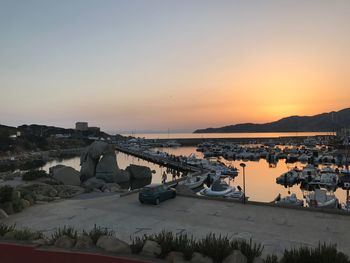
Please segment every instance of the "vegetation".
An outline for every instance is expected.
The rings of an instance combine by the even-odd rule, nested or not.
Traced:
[[[78,231],[71,227],[64,226],[63,228],[59,228],[53,233],[49,242],[50,244],[54,244],[56,241],[58,239],[63,236],[67,236],[72,239],[75,240],[77,240],[78,235]]]
[[[43,233],[39,231],[33,231],[27,228],[23,228],[25,229],[18,230],[14,230],[14,239],[17,240],[23,241],[34,240],[43,239],[44,237]]]
[[[95,224],[93,228],[93,229],[88,232],[83,231],[83,235],[86,235],[90,237],[94,244],[96,244],[98,240],[101,236],[113,236],[114,234],[114,232],[112,231],[110,231],[106,228],[105,228],[98,226]]]
[[[31,170],[29,171],[24,174],[23,173],[22,179],[26,181],[32,181],[43,177],[47,177],[49,175],[45,172],[47,171],[41,170]]]
[[[185,260],[190,260],[194,252],[198,252],[213,259],[214,262],[221,262],[235,250],[240,250],[247,258],[247,263],[253,263],[255,258],[261,256],[263,248],[261,245],[252,243],[252,241],[236,240],[231,239],[226,236],[217,236],[214,234],[209,234],[203,238],[197,240],[185,233],[179,234],[178,235],[171,232],[163,231],[157,234],[145,235],[133,238],[130,246],[133,253],[137,254],[141,252],[144,245],[147,240],[151,240],[157,242],[161,247],[161,252],[157,257],[164,258],[172,251],[177,251],[182,252]],[[285,251],[282,257],[279,260],[276,255],[269,255],[265,258],[264,263],[350,263],[349,257],[338,251],[336,245],[328,244],[319,244],[318,248],[301,247]],[[11,233],[11,237],[16,240],[27,241],[31,240],[44,239],[43,233],[39,231],[33,231],[27,228],[18,230],[15,225],[6,225],[0,222],[0,237],[4,237],[7,233]],[[49,244],[53,245],[57,239],[63,236],[67,236],[74,240],[78,238],[78,231],[71,227],[64,226],[63,228],[59,228],[51,237]],[[113,235],[115,233],[104,228],[94,225],[94,228],[88,232],[83,231],[81,235],[86,235],[90,237],[95,245],[100,237],[106,235]]]
[[[280,262],[281,263],[292,263],[296,262],[301,263],[326,263],[330,262],[341,263],[350,263],[349,257],[342,253],[337,251],[336,245],[330,245],[325,243],[320,245],[316,248],[302,247],[296,249],[286,250]]]
[[[209,234],[204,238],[197,240],[185,233],[177,235],[172,232],[163,231],[159,233],[151,235],[145,235],[141,237],[137,237],[132,240],[131,248],[134,253],[138,253],[141,251],[144,244],[148,239],[157,242],[161,247],[161,253],[157,256],[160,258],[164,258],[172,251],[183,251],[184,259],[189,260],[191,259],[194,252],[198,252],[213,259],[216,262],[221,262],[235,250],[240,250],[247,258],[249,263],[253,261],[255,257],[261,256],[263,250],[263,246],[252,243],[251,239],[249,242],[242,240],[235,240],[231,239],[226,236],[217,236],[214,234]]]
[[[15,229],[15,225],[9,225],[9,226],[2,223],[0,223],[0,236],[4,236],[5,234],[9,232],[13,232]]]

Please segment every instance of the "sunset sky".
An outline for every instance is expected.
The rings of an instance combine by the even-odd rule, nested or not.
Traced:
[[[295,0],[288,1],[238,0],[223,1],[201,0],[155,0],[96,1],[85,0],[63,1],[0,0],[0,123],[14,126],[33,123],[72,127],[76,121],[87,121],[92,125],[100,126],[105,130],[192,130],[197,128],[214,127],[244,122],[267,122],[291,115],[310,115],[350,107],[350,1],[322,0],[313,1]]]

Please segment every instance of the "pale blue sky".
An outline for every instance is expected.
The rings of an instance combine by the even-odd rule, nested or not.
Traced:
[[[30,1],[0,1],[0,124],[19,125],[25,123],[40,123],[68,127],[72,127],[77,120],[84,120],[108,130],[167,129],[192,129],[210,126],[218,126],[245,121],[262,122],[292,114],[312,114],[349,106],[350,92],[350,54],[350,1],[245,1],[178,1],[129,1]]]

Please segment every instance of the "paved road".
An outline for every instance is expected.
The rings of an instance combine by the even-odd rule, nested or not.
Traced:
[[[48,235],[59,226],[68,225],[74,226],[79,229],[90,229],[95,224],[113,229],[117,232],[117,235],[126,241],[130,241],[130,237],[147,233],[158,232],[164,229],[179,232],[186,231],[197,237],[201,237],[210,232],[226,234],[231,237],[248,239],[252,237],[254,241],[262,242],[265,247],[265,253],[273,252],[278,254],[282,253],[284,249],[301,244],[313,246],[317,246],[319,241],[337,243],[340,250],[350,254],[350,216],[328,214],[287,209],[242,204],[203,200],[181,197],[162,203],[158,206],[142,205],[138,202],[137,193],[122,198],[117,195],[103,195],[99,197],[90,194],[79,198],[41,205],[36,205],[6,219],[5,223],[15,223],[19,226],[27,226],[31,228],[45,231]]]

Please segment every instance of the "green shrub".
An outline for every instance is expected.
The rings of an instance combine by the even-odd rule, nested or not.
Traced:
[[[6,233],[15,231],[15,224],[13,225],[6,225],[2,223],[0,223],[0,236],[4,236]]]
[[[92,240],[94,244],[96,244],[98,240],[101,236],[113,236],[114,234],[114,232],[113,231],[109,231],[107,228],[103,228],[95,224],[93,229],[88,232],[83,231],[83,235],[85,235],[89,236]]]
[[[161,233],[149,235],[145,235],[141,238],[135,238],[133,241],[134,251],[135,249],[136,253],[141,251],[144,244],[147,240],[151,240],[156,242],[160,245],[161,249],[161,253],[157,256],[160,258],[164,258],[172,251],[178,251],[183,252],[185,259],[190,260],[194,251],[194,243],[193,238],[188,236],[186,233],[178,235],[172,233],[168,231],[162,231]]]
[[[69,227],[65,226],[63,228],[59,228],[53,233],[49,242],[50,244],[54,244],[56,241],[58,239],[63,236],[67,236],[72,239],[76,241],[78,236],[78,232],[73,227]]]
[[[277,256],[275,255],[268,255],[264,261],[264,263],[277,263],[279,262]]]
[[[303,263],[350,263],[349,257],[342,253],[337,251],[336,245],[332,245],[323,243],[316,248],[302,247],[289,250],[285,250],[284,254],[280,262],[283,263],[296,263],[294,262]]]
[[[135,254],[139,254],[142,250],[145,243],[147,239],[147,236],[145,235],[142,237],[136,237],[132,239],[132,244],[130,245],[132,253]]]
[[[221,236],[221,235],[217,237],[215,234],[211,233],[205,237],[198,241],[197,240],[196,247],[196,251],[200,252],[200,253],[213,259],[214,262],[221,262],[228,256],[232,253],[233,249],[231,248],[230,239],[226,236]]]
[[[47,177],[49,175],[45,172],[47,171],[41,170],[31,170],[22,175],[22,179],[26,181],[32,181],[43,177]]]
[[[12,199],[13,188],[10,186],[5,185],[5,186],[0,187],[0,204],[3,203],[10,202]]]
[[[245,255],[247,258],[247,262],[249,263],[253,263],[254,259],[254,258],[262,256],[261,255],[263,250],[263,246],[261,244],[257,244],[252,242],[252,238],[251,240],[250,238],[249,243],[245,240],[233,240],[230,242],[230,246],[232,250],[240,250],[244,256]]]
[[[26,228],[19,230],[15,230],[14,232],[14,236],[15,240],[27,241],[30,240],[35,240],[44,238],[44,236],[42,232],[38,231],[33,231],[27,228]]]

